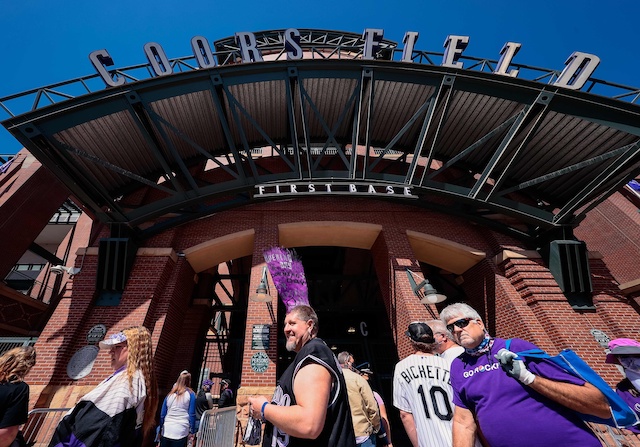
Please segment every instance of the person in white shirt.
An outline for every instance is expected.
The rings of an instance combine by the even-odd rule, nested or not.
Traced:
[[[414,322],[409,325],[406,333],[415,352],[397,363],[394,371],[393,382],[393,405],[399,410],[402,423],[413,447],[451,447],[452,443],[453,393],[449,378],[451,362],[435,355],[435,347],[437,343],[430,327],[425,322]]]
[[[190,387],[191,381],[191,374],[186,370],[181,372],[175,384],[163,402],[160,418],[160,447],[185,447],[190,437],[192,438],[195,432],[196,395]]]
[[[447,329],[445,324],[440,320],[430,320],[425,323],[432,329],[436,343],[434,350],[435,354],[446,359],[451,363],[456,358],[464,352],[464,348],[456,343],[453,339],[452,333]]]

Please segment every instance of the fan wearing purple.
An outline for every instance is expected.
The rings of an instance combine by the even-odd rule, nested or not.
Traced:
[[[580,418],[578,412],[604,418],[611,417],[609,406],[601,392],[592,385],[567,373],[552,362],[545,360],[524,362],[518,359],[515,352],[537,348],[532,344],[520,339],[512,339],[510,350],[505,349],[506,339],[490,337],[480,316],[472,307],[462,303],[455,303],[442,310],[440,316],[457,343],[465,348],[465,352],[453,361],[451,368],[451,383],[454,390],[453,447],[471,447],[479,432],[492,447],[511,446],[525,447],[552,446],[600,447],[601,443]]]

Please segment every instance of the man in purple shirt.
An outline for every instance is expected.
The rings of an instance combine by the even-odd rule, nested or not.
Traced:
[[[616,392],[640,417],[640,343],[636,340],[624,338],[619,338],[610,341],[608,345],[610,351],[606,356],[606,363],[617,364],[623,368],[626,378],[616,385]],[[640,424],[626,428],[636,434],[640,434]]]
[[[458,344],[465,348],[465,352],[453,361],[451,369],[451,382],[454,392],[453,447],[472,447],[476,437],[482,437],[491,447],[512,446],[524,447],[551,446],[601,447],[601,443],[587,427],[576,412],[606,418],[610,417],[609,407],[604,397],[597,388],[569,374],[548,360],[524,362],[516,358],[515,352],[536,348],[534,344],[518,339],[512,339],[509,351],[505,347],[506,340],[489,336],[480,315],[471,307],[462,303],[454,303],[441,311],[441,318]]]

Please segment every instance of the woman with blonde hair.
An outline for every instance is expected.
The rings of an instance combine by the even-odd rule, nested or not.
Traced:
[[[128,343],[129,350],[127,368],[127,376],[131,385],[136,371],[140,371],[144,378],[146,395],[145,401],[142,409],[143,413],[143,417],[136,426],[142,425],[142,430],[145,435],[151,433],[155,425],[155,420],[158,401],[157,385],[153,367],[153,349],[151,335],[150,331],[144,326],[139,326],[130,328],[123,331],[128,340],[132,340]]]
[[[194,392],[190,387],[191,383],[191,374],[185,370],[180,373],[176,382],[163,402],[160,418],[160,447],[185,447],[189,439],[193,437],[195,430],[196,396]]]
[[[109,351],[113,373],[94,389],[81,398],[74,408],[60,421],[49,447],[76,446],[91,447],[95,446],[108,447],[115,446],[130,447],[138,447],[142,445],[144,435],[148,435],[152,431],[157,405],[157,392],[152,361],[153,355],[151,333],[143,325],[126,329],[114,334],[110,338],[99,343],[100,348]]]
[[[36,360],[36,353],[32,346],[14,348],[4,353],[0,358],[0,447],[6,447],[12,444],[19,432],[19,426],[27,422],[29,398],[29,386],[24,382],[24,378],[35,364]]]

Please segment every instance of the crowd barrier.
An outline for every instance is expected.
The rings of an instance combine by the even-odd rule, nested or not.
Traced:
[[[236,428],[236,406],[219,409],[217,408],[204,412],[200,421],[200,425],[196,437],[196,443],[195,447],[230,447],[234,445],[234,436]]]
[[[589,426],[596,435],[604,447],[640,447],[640,438],[636,435],[628,430],[618,429],[607,425],[592,423],[588,423]]]

